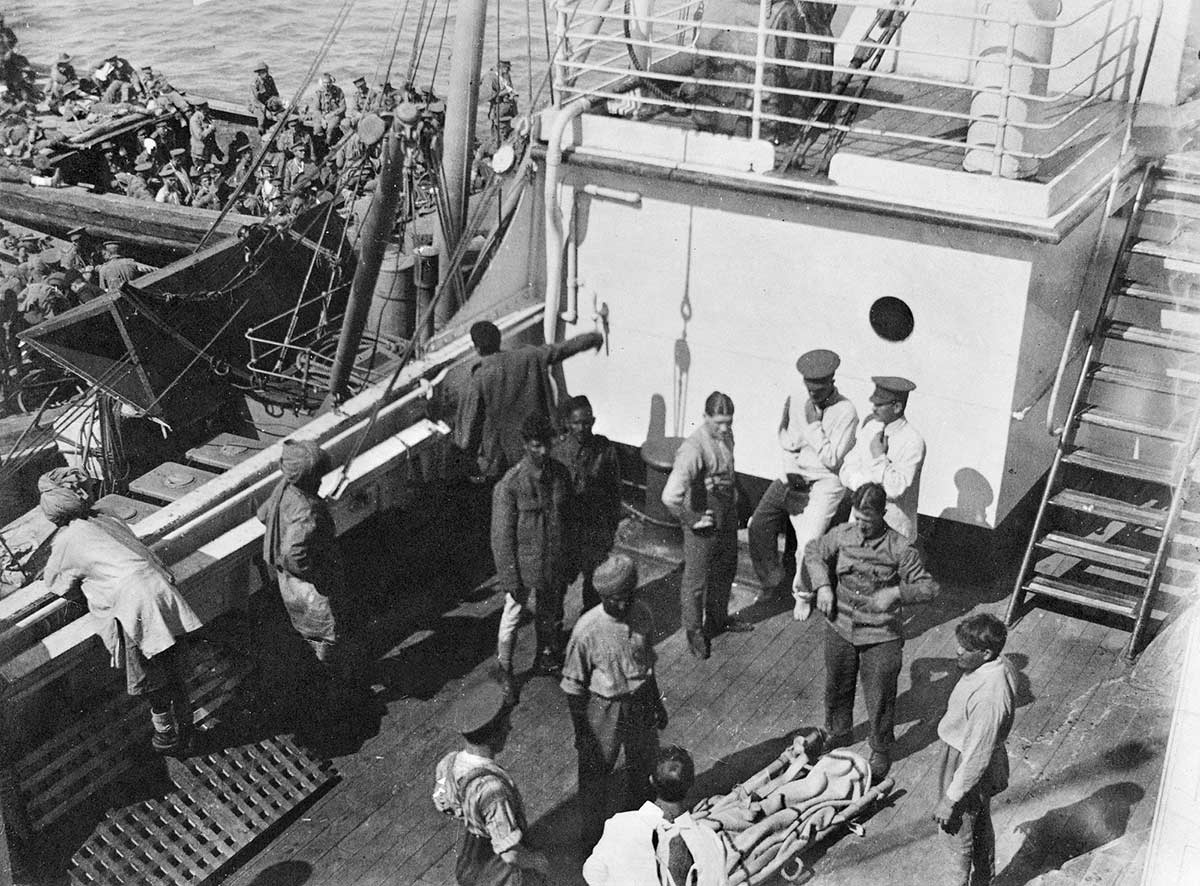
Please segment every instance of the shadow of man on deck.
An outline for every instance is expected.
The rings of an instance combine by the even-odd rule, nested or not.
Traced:
[[[1133,808],[1145,795],[1144,788],[1133,782],[1123,781],[1102,787],[1089,796],[1073,804],[1050,810],[1037,819],[1021,823],[1016,830],[1026,838],[1011,861],[995,878],[995,886],[1019,886],[1042,874],[1058,869],[1070,861],[1123,836],[1126,832]]]

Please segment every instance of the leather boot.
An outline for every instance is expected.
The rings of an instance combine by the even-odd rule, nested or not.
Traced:
[[[687,630],[687,638],[690,652],[698,658],[704,660],[709,658],[711,654],[710,642],[708,636],[701,630]]]

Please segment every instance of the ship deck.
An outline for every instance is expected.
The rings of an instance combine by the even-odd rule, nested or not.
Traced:
[[[366,562],[385,537],[402,533],[421,560],[395,561],[361,579],[357,590],[381,605],[381,613],[355,631],[378,707],[349,733],[314,740],[333,760],[340,779],[283,828],[265,837],[224,881],[229,886],[360,886],[401,883],[428,886],[453,883],[457,823],[436,813],[430,801],[434,764],[458,743],[449,714],[459,687],[487,675],[501,601],[465,555],[486,545],[486,537],[464,519],[422,527],[376,526],[350,540],[348,563]],[[1014,628],[1006,652],[1022,674],[1019,708],[1008,748],[1013,762],[1011,787],[995,803],[999,884],[1023,883],[1066,865],[1053,882],[1137,883],[1159,785],[1182,644],[1169,626],[1131,667],[1122,658],[1125,630],[1053,611],[1033,610]],[[621,544],[640,559],[642,594],[656,612],[660,682],[672,720],[661,739],[689,748],[697,760],[697,797],[724,791],[775,758],[797,726],[822,722],[823,667],[819,616],[797,625],[784,605],[761,607],[744,552],[732,604],[757,625],[752,633],[719,637],[710,661],[691,658],[678,623],[679,547],[660,531],[635,522],[624,529]],[[910,614],[898,705],[897,790],[866,824],[865,837],[844,836],[809,850],[805,857],[824,883],[925,884],[933,826],[935,728],[954,680],[954,624],[968,610],[1001,613],[1009,587],[1003,579],[981,584],[946,579],[938,602]],[[575,759],[570,720],[555,681],[536,676],[525,683],[508,747],[501,757],[522,789],[531,824],[530,840],[551,855],[555,883],[578,884],[582,859],[576,848]],[[264,595],[260,631],[265,692],[280,718],[303,719],[307,697],[289,656],[299,654],[274,602]],[[530,664],[531,629],[525,629],[518,664]],[[479,502],[462,501],[442,513],[481,512]],[[863,748],[865,721],[860,699],[855,737]],[[578,609],[578,590],[568,595],[568,623]]]

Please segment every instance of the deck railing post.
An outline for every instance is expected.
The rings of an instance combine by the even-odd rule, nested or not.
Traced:
[[[1012,87],[1012,70],[1015,57],[1015,49],[1017,29],[1017,20],[1015,8],[1009,7],[1008,35],[1004,63],[1005,67],[1001,90],[1001,100],[997,122],[996,141],[994,149],[993,167],[992,176],[1001,176],[1006,148],[1007,129]]]
[[[760,0],[760,4],[755,61],[755,75],[752,100],[751,139],[759,139],[761,133],[762,93],[765,76],[765,56],[767,35],[766,33],[770,0]]]
[[[557,11],[556,20],[556,49],[554,55],[553,75],[552,79],[562,87],[554,95],[554,107],[560,107],[564,99],[563,91],[572,85],[567,76],[567,67],[564,60],[570,60],[570,47],[567,41],[567,36],[569,25],[568,13],[562,4],[556,4]]]

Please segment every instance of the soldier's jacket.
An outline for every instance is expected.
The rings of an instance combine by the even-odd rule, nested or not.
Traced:
[[[268,99],[280,96],[274,80],[270,73],[259,73],[250,89],[250,96],[249,107],[253,110],[265,106]]]
[[[526,456],[503,476],[494,489],[491,531],[491,540],[499,587],[523,603],[530,591],[560,584],[565,580],[566,568],[565,533],[571,481],[567,469],[553,458],[548,458],[541,470]]]

